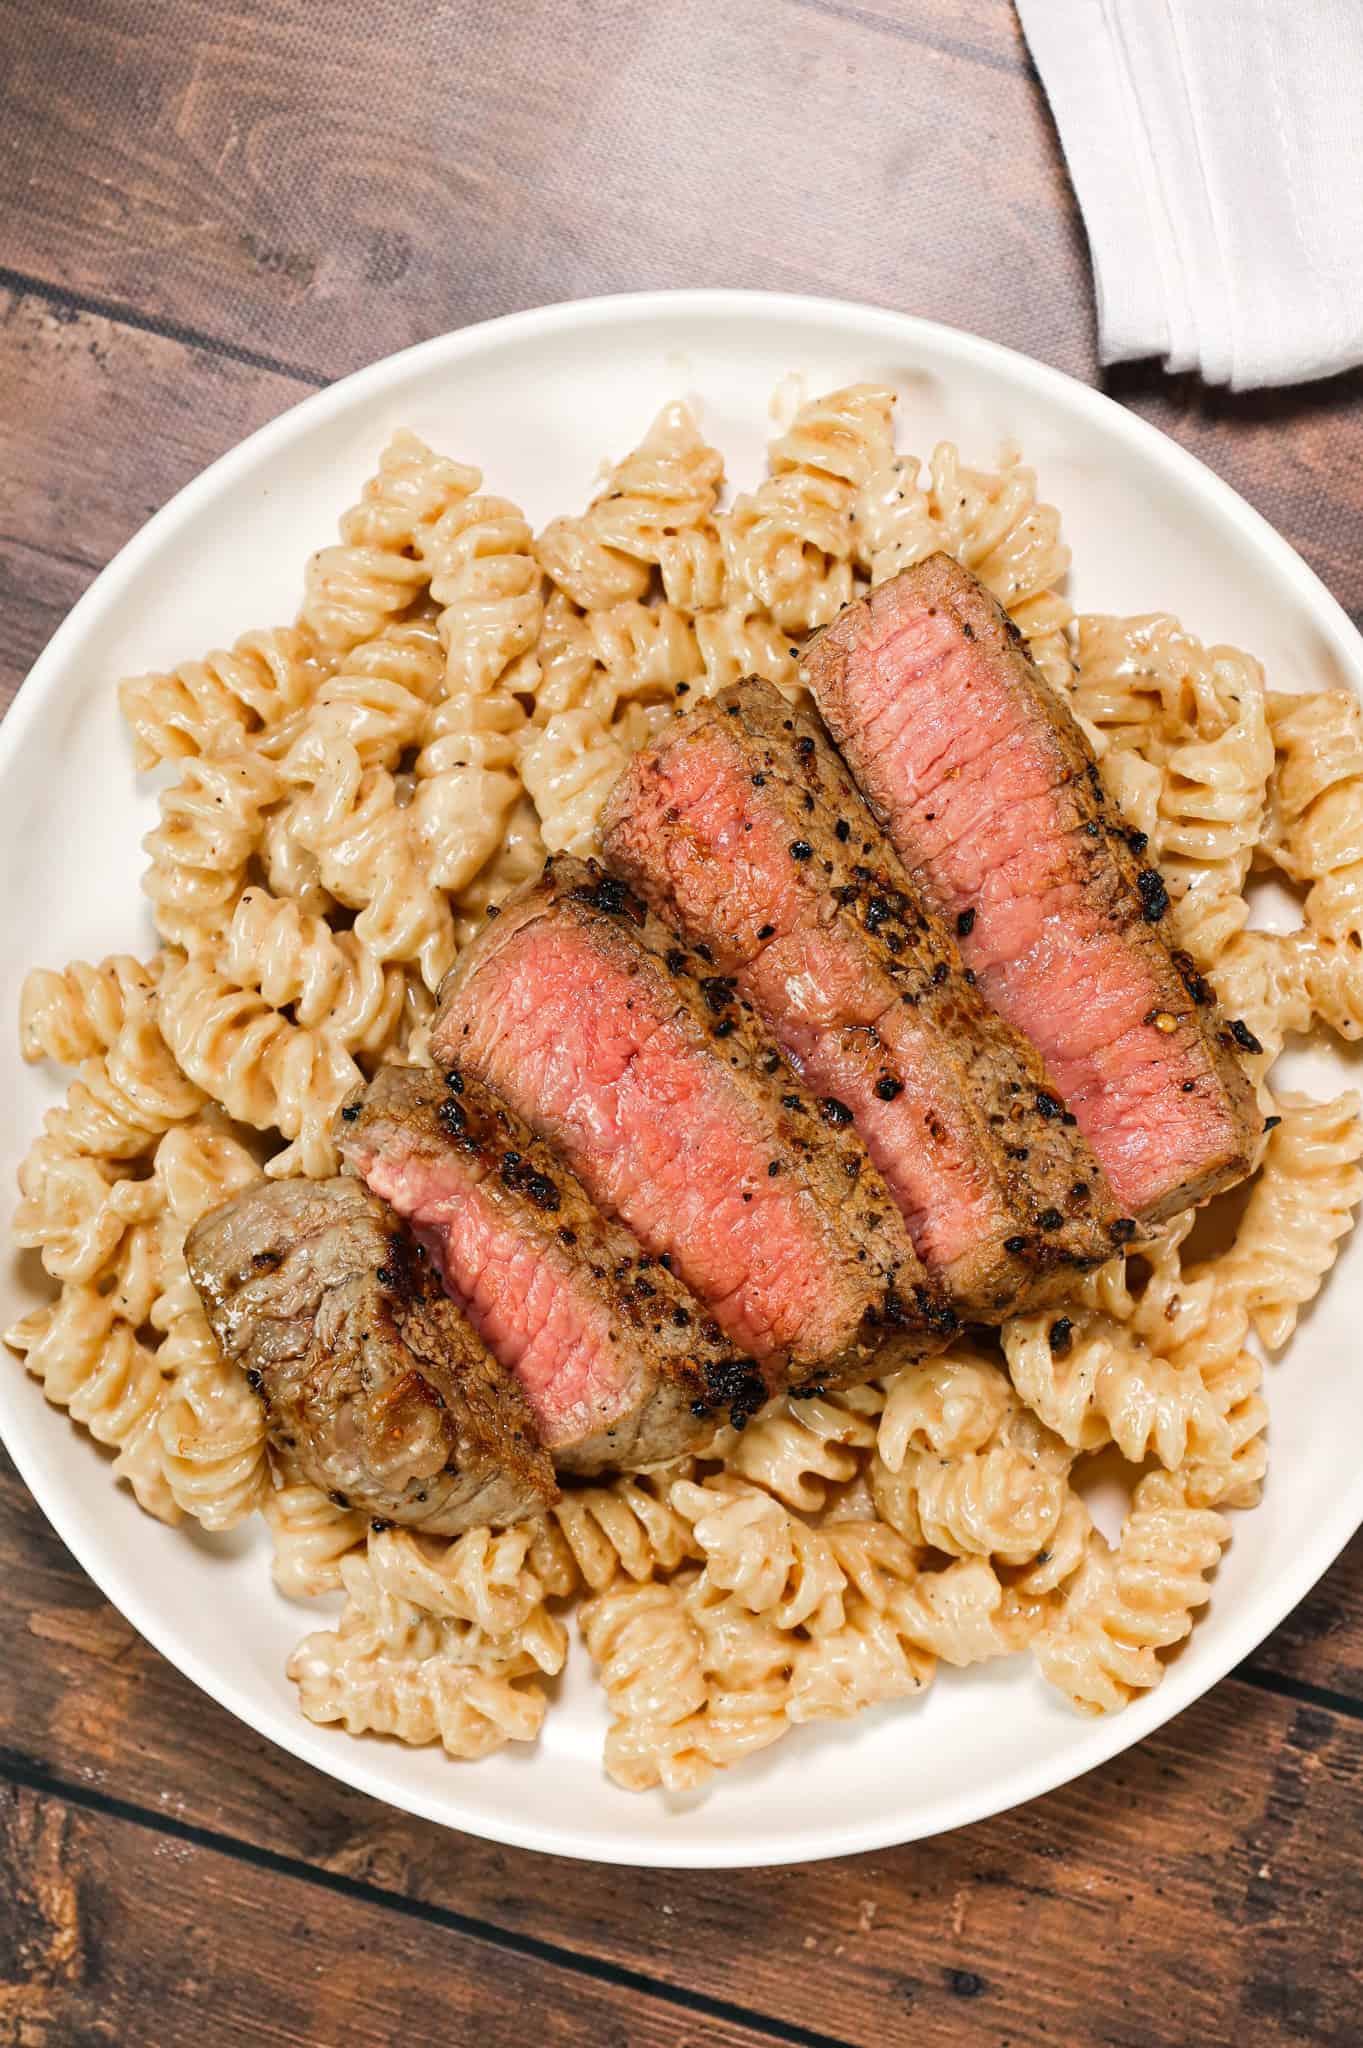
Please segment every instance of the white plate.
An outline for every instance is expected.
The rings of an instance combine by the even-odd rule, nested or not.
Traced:
[[[1254,512],[1188,454],[1094,392],[1005,350],[928,323],[855,306],[745,293],[707,292],[601,300],[519,315],[429,342],[345,380],[266,427],[177,496],[101,575],[44,652],[0,735],[0,852],[5,874],[3,941],[6,1188],[57,1082],[21,1066],[9,1028],[26,968],[148,943],[137,883],[153,800],[136,787],[112,687],[120,673],[166,664],[294,614],[305,555],[327,538],[391,429],[405,422],[441,449],[484,466],[490,487],[520,500],[534,524],[583,503],[603,458],[624,452],[666,398],[691,394],[740,484],[759,475],[773,387],[795,371],[811,392],[867,377],[898,386],[901,443],[921,452],[951,436],[969,459],[991,460],[1001,437],[1017,438],[1062,513],[1075,560],[1071,595],[1085,608],[1176,610],[1197,634],[1256,651],[1280,689],[1360,682],[1363,643],[1318,580]],[[1077,1720],[1022,1659],[939,1680],[922,1704],[796,1735],[692,1801],[624,1794],[606,1780],[598,1763],[604,1719],[579,1646],[538,1748],[475,1766],[311,1726],[299,1716],[283,1667],[294,1642],[318,1617],[272,1592],[263,1531],[216,1539],[164,1530],[109,1481],[100,1451],[50,1408],[16,1361],[3,1361],[4,1440],[38,1502],[98,1586],[169,1660],[252,1728],[334,1776],[400,1808],[509,1844],[623,1863],[706,1866],[772,1864],[882,1847],[961,1825],[1033,1797],[1111,1757],[1186,1706],[1248,1653],[1308,1590],[1363,1518],[1363,1464],[1357,1453],[1357,1329],[1363,1310],[1363,1237],[1352,1243],[1271,1381],[1273,1470],[1263,1508],[1240,1517],[1207,1615],[1159,1689],[1116,1718]],[[30,1302],[27,1269],[10,1260],[4,1317]],[[1312,1053],[1315,1085],[1338,1085],[1348,1063]]]

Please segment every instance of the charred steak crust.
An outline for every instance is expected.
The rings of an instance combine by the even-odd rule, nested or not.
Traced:
[[[1035,1049],[983,1003],[946,927],[924,904],[813,713],[791,707],[769,683],[746,680],[690,711],[633,759],[608,799],[601,839],[608,861],[668,919],[709,945],[719,967],[762,1000],[760,964],[787,935],[763,917],[794,880],[804,899],[800,915],[853,966],[859,1019],[903,1005],[930,1044],[938,1104],[947,1106],[992,1197],[993,1228],[942,1271],[963,1313],[990,1318],[1063,1289],[1068,1277],[1110,1257],[1115,1203],[1095,1158],[1068,1116],[1053,1116],[1054,1088]],[[743,859],[743,826],[730,819],[737,854],[727,862],[733,883],[726,895],[695,887],[696,863],[710,864],[720,852],[692,820],[649,806],[649,786],[665,779],[682,749],[699,747],[728,759],[747,813],[798,826],[813,852],[768,887]],[[873,1025],[858,1022],[843,1034],[860,1049],[871,1092],[885,1103],[904,1091],[904,1071]],[[941,1128],[930,1110],[918,1144],[928,1153]],[[683,915],[702,893],[708,899],[696,923]]]
[[[322,1182],[288,1180],[251,1186],[194,1226],[185,1244],[188,1269],[225,1357],[239,1364],[264,1401],[270,1437],[312,1481],[345,1506],[437,1535],[533,1516],[558,1497],[550,1460],[536,1441],[532,1419],[515,1380],[503,1372],[441,1287],[424,1254],[411,1242],[395,1214],[351,1177]]]
[[[605,1426],[568,1436],[541,1428],[559,1470],[585,1474],[624,1464],[647,1465],[680,1455],[711,1435],[720,1415],[741,1426],[768,1397],[761,1370],[726,1344],[717,1325],[666,1267],[643,1251],[630,1233],[601,1214],[570,1170],[498,1097],[456,1066],[443,1073],[389,1066],[342,1108],[335,1128],[342,1156],[416,1228],[439,1263],[443,1235],[430,1213],[475,1200],[496,1229],[503,1224],[536,1265],[546,1262],[554,1271],[556,1291],[604,1307],[610,1327],[604,1377],[618,1382],[625,1403]],[[479,1299],[460,1296],[445,1248],[444,1280],[478,1328]],[[477,1250],[495,1259],[490,1230]]]
[[[1152,1225],[1242,1179],[1253,1165],[1260,1123],[1251,1083],[1239,1060],[1234,1026],[1219,1014],[1212,991],[1169,933],[1169,893],[1146,854],[1145,836],[1126,824],[1106,792],[1096,760],[1068,707],[1031,662],[1019,631],[987,590],[952,558],[939,552],[875,588],[840,613],[807,647],[800,671],[874,813],[883,820],[913,879],[939,910],[971,918],[961,946],[968,963],[981,937],[971,906],[957,907],[938,870],[938,859],[914,844],[915,826],[866,764],[862,725],[848,675],[855,660],[880,647],[912,612],[943,619],[1000,680],[1021,710],[1026,739],[1046,752],[1068,885],[1082,906],[1082,930],[1116,936],[1130,949],[1152,996],[1137,1022],[1151,1038],[1150,1058],[1171,1075],[1181,1071],[1193,1080],[1170,1087],[1196,1099],[1209,1131],[1204,1158],[1177,1171],[1132,1209],[1142,1222]],[[1123,1200],[1116,1164],[1093,1119],[1086,1117],[1098,1153]],[[1072,1020],[1062,1018],[1057,1035],[1063,1040]]]
[[[496,1060],[502,1024],[484,1008],[489,971],[527,931],[544,927],[577,929],[609,969],[638,983],[640,1002],[676,1026],[689,1058],[771,1135],[768,1175],[794,1185],[820,1230],[825,1268],[819,1276],[823,1298],[840,1314],[840,1341],[813,1354],[798,1337],[766,1364],[770,1379],[787,1386],[851,1384],[891,1368],[882,1347],[894,1345],[893,1363],[941,1348],[957,1326],[955,1312],[919,1263],[897,1210],[841,1103],[812,1096],[773,1046],[748,1003],[703,947],[693,950],[659,921],[636,891],[595,862],[562,856],[548,863],[540,881],[509,902],[461,956],[442,987],[431,1047],[438,1063],[472,1069],[502,1093],[519,1078],[511,1052]],[[516,1104],[548,1140],[565,1143],[565,1134],[545,1125],[531,1099]],[[507,1074],[487,1071],[502,1063]]]

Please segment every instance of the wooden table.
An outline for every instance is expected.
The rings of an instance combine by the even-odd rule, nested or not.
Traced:
[[[958,323],[1097,382],[1086,248],[1043,99],[1006,0],[634,0],[367,0],[0,0],[0,474],[0,684],[7,697],[82,588],[150,513],[221,451],[325,381],[410,342],[502,311],[584,294],[663,285],[745,284],[864,298]],[[203,2048],[219,2043],[389,2044],[866,2044],[1354,2044],[1363,2039],[1363,1546],[1357,1542],[1286,1625],[1232,1678],[1141,1748],[1045,1801],[945,1839],[836,1864],[741,1874],[640,1874],[539,1859],[442,1832],[385,1810],[277,1754],[193,1690],[99,1597],[4,1464],[0,1490],[0,2048]],[[1106,378],[1107,389],[1193,449],[1267,513],[1363,622],[1363,379],[1234,400],[1139,369]]]

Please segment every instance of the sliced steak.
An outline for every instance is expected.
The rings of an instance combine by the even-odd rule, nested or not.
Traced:
[[[878,586],[839,616],[808,649],[802,671],[861,788],[929,902],[965,931],[960,948],[989,1003],[1037,1046],[1128,1216],[1153,1222],[1235,1181],[1249,1170],[1258,1120],[1233,1038],[1190,960],[1171,952],[1162,932],[1169,899],[1157,871],[1143,862],[1144,838],[1124,827],[1104,793],[1098,768],[1073,718],[1027,657],[1006,615],[970,573],[940,553]]]
[[[1116,1208],[1096,1161],[1074,1126],[1050,1115],[1054,1088],[1034,1051],[983,1003],[941,921],[925,914],[908,878],[813,715],[792,709],[769,683],[740,682],[672,724],[628,765],[607,806],[601,841],[610,864],[694,943],[703,943],[756,1007],[810,1087],[849,1105],[873,1159],[900,1205],[923,1261],[943,1278],[961,1312],[992,1319],[1073,1280],[1074,1271],[1110,1257]],[[791,844],[803,841],[813,857],[792,861]]]
[[[253,1185],[194,1226],[185,1247],[190,1272],[225,1357],[241,1366],[264,1399],[271,1438],[290,1453],[310,1479],[338,1500],[375,1517],[441,1535],[534,1515],[558,1496],[550,1460],[536,1440],[532,1418],[515,1380],[501,1369],[445,1292],[426,1255],[411,1243],[394,1213],[352,1177],[320,1182],[289,1180]]]
[[[389,1067],[339,1113],[338,1140],[345,1160],[410,1224],[453,1296],[499,1361],[517,1374],[543,1443],[561,1472],[596,1473],[609,1466],[648,1466],[678,1456],[712,1434],[722,1411],[742,1421],[767,1398],[759,1369],[727,1346],[709,1313],[621,1226],[604,1218],[576,1179],[522,1121],[469,1074]]]
[[[437,1059],[487,1082],[567,1157],[595,1202],[625,1223],[655,1257],[665,1254],[737,1347],[765,1364],[771,1384],[830,1385],[882,1371],[881,1345],[894,1338],[896,1357],[917,1355],[946,1341],[955,1319],[924,1274],[900,1216],[841,1102],[808,1092],[766,1037],[732,981],[674,939],[625,885],[592,863],[563,858],[482,932],[448,976],[432,1041]]]

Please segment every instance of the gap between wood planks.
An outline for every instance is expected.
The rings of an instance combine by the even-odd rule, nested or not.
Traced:
[[[657,2001],[661,2004],[756,2033],[793,2048],[852,2048],[843,2038],[790,2023],[728,2001],[716,1999],[597,1958],[580,1956],[547,1942],[358,1879],[350,1878],[202,1826],[182,1822],[109,1794],[67,1782],[12,1751],[0,1750],[0,1779],[43,1796],[135,1826],[344,1897],[432,1925],[502,1951]]]
[[[254,369],[288,378],[313,390],[323,389],[333,380],[307,368],[241,346],[206,332],[144,313],[125,303],[79,292],[0,265],[0,288],[40,301],[58,311],[89,315]]]
[[[871,7],[852,4],[852,0],[787,0],[787,4],[835,19],[844,20],[928,50],[998,71],[1039,80],[1025,43],[1019,32],[1015,50],[985,48],[980,45],[892,14],[883,14]]]
[[[1257,1667],[1251,1658],[1233,1668],[1222,1683],[1238,1680],[1266,1692],[1332,1712],[1350,1720],[1363,1721],[1363,1700],[1327,1687],[1321,1687],[1276,1671]]]

